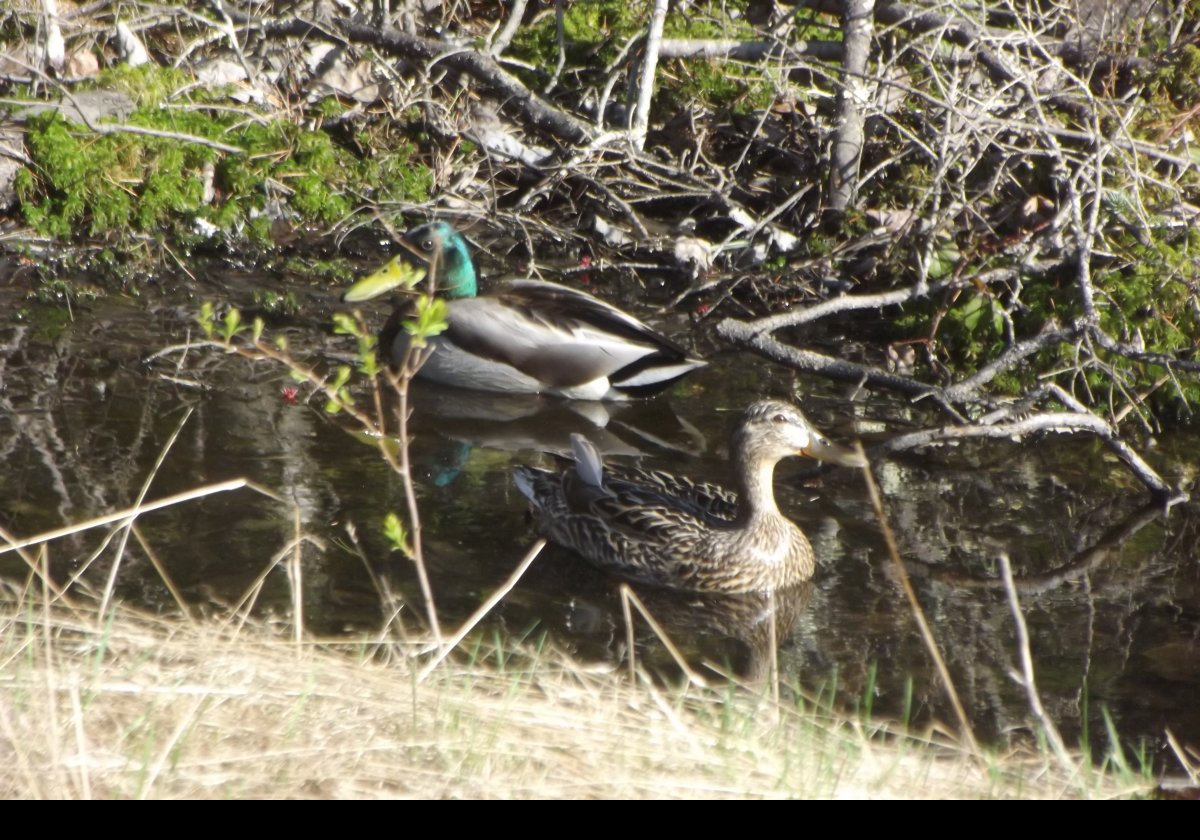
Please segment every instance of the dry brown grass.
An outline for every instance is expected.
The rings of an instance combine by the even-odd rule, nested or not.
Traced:
[[[1086,770],[1070,775],[1048,756],[1012,755],[977,761],[963,750],[910,737],[884,737],[853,720],[774,704],[765,694],[745,689],[667,689],[631,684],[624,670],[588,667],[557,651],[526,647],[470,665],[465,651],[451,657],[418,684],[419,665],[395,645],[294,642],[278,629],[147,616],[117,605],[105,620],[88,610],[9,594],[0,600],[0,797],[80,798],[703,797],[1108,797],[1147,794],[1149,782]]]

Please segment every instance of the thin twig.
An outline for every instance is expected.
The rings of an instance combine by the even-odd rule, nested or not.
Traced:
[[[344,527],[348,537],[365,570],[370,578],[380,601],[383,621],[380,628],[380,638],[384,638],[390,633],[390,629],[394,624],[400,627],[402,636],[407,636],[404,626],[400,621],[400,615],[405,607],[404,602],[396,598],[387,583],[376,571],[369,561],[358,537],[357,530],[353,523],[347,522]]]
[[[246,151],[239,147],[195,135],[150,128],[127,124],[105,124],[88,124],[89,130],[99,134],[113,134],[120,133],[142,135],[174,140],[205,146],[232,154],[242,154]]]
[[[1001,553],[998,558],[1006,593],[1016,628],[1018,651],[1021,663],[1021,673],[1012,675],[1025,689],[1030,709],[1038,720],[1055,756],[1068,773],[1077,772],[1078,767],[1071,757],[1056,726],[1043,707],[1036,685],[1028,631],[1014,583],[1010,560],[1006,553]]]
[[[48,740],[51,765],[57,772],[64,772],[60,751],[60,727],[58,722],[57,683],[57,669],[55,663],[55,647],[52,640],[52,630],[51,603],[47,583],[50,577],[49,564],[49,546],[42,545],[39,552],[39,564],[43,568],[41,600],[42,604],[41,638],[44,661],[44,673],[46,694],[44,706],[48,710],[50,736]]]
[[[422,683],[453,649],[457,647],[467,635],[513,588],[546,545],[546,539],[539,539],[529,550],[513,572],[460,627],[451,637],[441,644],[437,654],[418,671],[416,682]]]
[[[1188,750],[1181,745],[1170,728],[1166,728],[1165,733],[1166,739],[1181,766],[1187,774],[1192,785],[1195,786],[1200,785],[1200,762],[1188,760],[1187,754]],[[1200,759],[1200,755],[1193,753],[1196,759]]]
[[[503,28],[492,42],[489,48],[489,54],[498,59],[511,42],[517,31],[523,19],[528,0],[514,0]]]
[[[632,604],[643,617],[690,682],[702,687],[707,687],[707,681],[690,667],[686,659],[663,628],[654,618],[649,610],[628,583],[620,583],[620,593],[627,630],[627,637],[630,648],[630,666],[633,670],[633,658],[634,642],[632,618],[628,605]]]
[[[442,636],[432,589],[424,559],[421,521],[412,474],[408,425],[410,411],[408,403],[409,386],[417,372],[434,348],[422,348],[413,342],[409,345],[405,359],[398,374],[389,368],[384,371],[389,382],[398,395],[396,414],[400,447],[398,463],[389,460],[400,476],[404,490],[411,534],[411,555],[415,565],[425,607],[426,616],[437,647],[442,646]],[[429,294],[434,295],[440,268],[436,257],[429,262],[428,272]],[[384,348],[387,353],[391,348]]]
[[[968,717],[955,689],[949,670],[941,654],[909,578],[883,507],[882,499],[872,473],[871,466],[861,445],[855,444],[863,464],[862,471],[873,507],[900,585],[909,604],[927,650],[934,661],[950,703],[959,721],[959,730],[971,753],[980,758],[982,754]]]
[[[131,531],[138,542],[143,552],[161,579],[179,608],[182,615],[189,624],[195,623],[187,603],[182,594],[167,571],[157,554],[149,544],[137,523],[133,522],[131,526]]]
[[[555,39],[557,47],[557,56],[554,69],[549,80],[542,90],[545,95],[552,93],[557,86],[566,62],[565,11],[565,0],[555,0]]]
[[[188,407],[173,432],[160,450],[156,460],[145,479],[134,504],[138,507],[143,503],[153,481],[171,449],[194,411],[194,407]],[[101,619],[106,614],[124,554],[133,521],[131,518],[122,530],[112,565],[103,592],[98,612]]]
[[[636,646],[635,635],[631,605],[630,590],[626,584],[622,584],[620,590],[620,600],[622,608],[622,613],[626,637],[626,653],[629,671],[630,685],[637,685]]]
[[[90,768],[91,758],[84,726],[84,716],[78,683],[72,682],[68,687],[68,692],[71,708],[81,797],[86,801],[92,799],[92,789],[90,775]]]
[[[291,586],[293,606],[293,640],[296,644],[299,653],[299,646],[303,639],[304,617],[304,600],[302,561],[302,540],[300,510],[299,505],[293,505],[293,543],[290,561],[288,565],[288,575]]]
[[[143,777],[136,796],[137,800],[149,798],[154,784],[167,766],[172,762],[180,741],[191,727],[195,725],[201,710],[209,701],[208,696],[202,695],[193,700],[179,719],[176,725],[162,744],[155,759]]]
[[[41,580],[43,572],[36,558],[28,552],[21,549],[17,544],[20,540],[4,528],[0,527],[0,544],[6,544],[16,551],[32,574],[53,593],[56,601],[62,600],[70,604],[70,600],[67,594],[67,588],[58,586],[53,580]]]
[[[47,542],[95,528],[128,519],[133,519],[150,512],[218,493],[247,488],[277,501],[284,501],[277,494],[244,478],[237,478],[195,488],[148,503],[124,509],[16,541],[8,541],[0,547],[0,554]]]

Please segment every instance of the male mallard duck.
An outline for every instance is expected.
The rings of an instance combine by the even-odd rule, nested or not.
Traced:
[[[448,299],[448,329],[430,342],[435,349],[417,373],[421,377],[446,384],[485,391],[519,393],[548,393],[574,399],[626,399],[656,392],[705,363],[628,314],[585,293],[555,284],[527,279],[512,281],[496,292],[478,298],[475,268],[464,238],[446,222],[433,222],[411,229],[400,242],[405,251],[382,268],[355,284],[342,296],[345,302],[359,302],[402,287],[411,289],[432,271],[441,294]],[[408,307],[398,306],[380,334],[380,349],[396,367],[406,358],[410,341],[402,323],[413,316]]]
[[[772,492],[775,463],[787,456],[806,455],[851,466],[862,464],[858,454],[834,444],[813,428],[797,408],[784,402],[768,400],[753,403],[742,415],[732,437],[731,454],[737,473],[738,493],[664,472],[602,465],[594,449],[580,436],[574,437],[575,468],[556,472],[518,466],[515,477],[518,490],[530,500],[537,526],[552,541],[572,549],[602,568],[634,579],[680,589],[730,593],[759,591],[787,586],[810,579],[815,569],[813,548],[801,530],[780,512]]]

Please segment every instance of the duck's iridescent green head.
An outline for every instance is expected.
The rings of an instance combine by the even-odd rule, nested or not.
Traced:
[[[381,268],[356,283],[342,295],[342,300],[346,302],[364,301],[396,289],[415,290],[432,270],[436,279],[438,292],[447,298],[474,297],[477,293],[476,272],[465,240],[450,224],[443,222],[431,222],[416,227],[407,232],[401,241],[404,251]]]
[[[432,265],[436,273],[438,291],[448,298],[474,297],[477,293],[476,273],[466,241],[459,232],[446,222],[431,222],[412,229],[405,234],[402,244],[412,254],[420,260],[427,269]]]

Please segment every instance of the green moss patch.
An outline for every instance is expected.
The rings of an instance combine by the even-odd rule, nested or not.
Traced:
[[[177,70],[142,68],[105,73],[98,83],[127,91],[138,105],[126,124],[179,135],[166,138],[119,131],[98,134],[51,111],[34,116],[28,120],[26,143],[32,163],[18,174],[16,186],[21,211],[27,222],[41,234],[66,240],[115,236],[130,230],[159,235],[172,233],[186,238],[194,220],[201,219],[230,234],[263,235],[267,226],[258,220],[265,213],[285,212],[296,224],[331,224],[347,216],[361,199],[422,201],[428,197],[433,177],[426,166],[414,159],[416,147],[402,141],[372,157],[360,157],[337,143],[323,130],[311,130],[230,101],[223,90],[191,89],[185,98],[171,95],[186,88],[186,78]],[[239,155],[184,138],[184,134],[244,149]],[[205,168],[212,166],[213,200],[204,201]]]

